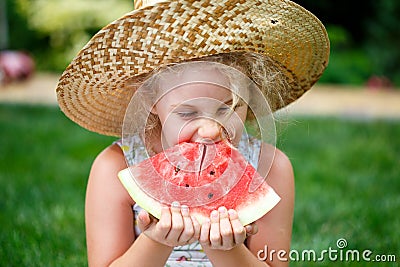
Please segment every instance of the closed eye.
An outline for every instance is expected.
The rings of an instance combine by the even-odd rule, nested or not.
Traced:
[[[244,105],[243,104],[240,100],[233,108],[232,105],[232,101],[230,101],[230,102],[219,108],[217,112],[219,116],[220,115],[225,115],[230,113],[234,111],[238,108]]]
[[[218,109],[217,113],[219,114],[217,115],[224,115],[229,113],[233,110],[228,106],[224,107],[222,107]]]
[[[192,118],[196,116],[197,114],[197,112],[195,111],[191,111],[189,112],[176,112],[176,114],[182,118]]]

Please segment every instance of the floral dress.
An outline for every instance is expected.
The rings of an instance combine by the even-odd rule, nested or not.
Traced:
[[[195,242],[191,244],[175,247],[169,257],[164,267],[211,267],[213,266],[204,252],[199,242]],[[120,140],[114,142],[119,145],[123,151],[126,159],[129,166],[136,164],[149,157],[143,146],[138,146],[140,143],[139,137],[134,136],[130,140],[124,139],[124,143]],[[261,143],[258,139],[253,138],[249,138],[245,135],[243,135],[239,143],[238,148],[245,158],[256,168],[257,166]],[[142,208],[138,205],[134,204],[133,208],[135,219],[135,233],[137,237],[140,233],[140,230],[136,223],[138,214]]]

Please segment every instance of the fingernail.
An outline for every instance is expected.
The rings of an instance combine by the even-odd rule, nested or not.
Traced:
[[[213,210],[211,213],[211,217],[214,218],[218,218],[218,211],[217,210]]]
[[[250,233],[251,231],[252,233],[252,229],[253,230],[251,225],[246,225],[245,228],[246,228],[246,232]]]
[[[179,202],[175,201],[171,203],[171,207],[179,208],[180,206]]]
[[[232,209],[228,210],[229,215],[231,216],[235,216],[236,215],[236,211]]]
[[[189,207],[186,205],[182,205],[181,208],[181,212],[183,216],[188,216],[189,214]]]
[[[223,215],[225,215],[227,211],[227,209],[223,206],[218,208],[218,212]]]

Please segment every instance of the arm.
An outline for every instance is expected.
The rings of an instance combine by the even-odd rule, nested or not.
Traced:
[[[116,144],[107,148],[98,156],[94,162],[90,173],[87,187],[85,213],[87,244],[89,266],[108,266],[112,263],[116,266],[120,265],[139,266],[163,266],[172,249],[171,247],[165,246],[148,238],[144,235],[140,235],[135,241],[134,228],[134,217],[132,209],[134,202],[120,182],[117,176],[118,172],[126,167],[125,159],[121,150]]]
[[[117,145],[113,145],[103,151],[94,162],[90,174],[87,189],[85,214],[89,266],[164,266],[174,246],[190,243],[198,239],[200,227],[189,215],[189,211],[186,206],[174,205],[163,209],[160,221],[152,218],[145,212],[140,213],[138,224],[143,233],[136,238],[134,231],[134,215],[132,209],[134,202],[120,182],[117,176],[118,172],[126,167],[125,159],[121,150]]]
[[[291,164],[285,154],[277,150],[275,156],[270,172],[268,174],[267,181],[281,197],[281,201],[268,213],[256,222],[258,229],[258,233],[247,238],[247,248],[243,242],[243,226],[239,225],[234,213],[229,219],[231,222],[231,237],[234,236],[233,240],[239,240],[243,243],[236,244],[229,246],[229,241],[227,247],[220,247],[214,244],[223,244],[225,239],[230,240],[225,237],[223,224],[226,224],[226,215],[219,213],[219,219],[214,219],[210,216],[210,223],[202,226],[200,238],[205,251],[215,267],[224,266],[289,266],[289,261],[280,261],[277,253],[281,250],[286,252],[285,256],[280,253],[280,257],[284,257],[288,258],[291,237],[294,205],[294,178]],[[216,236],[212,229],[213,225],[218,230]],[[264,249],[268,246],[268,252]],[[262,162],[262,157],[259,162]],[[208,234],[204,235],[205,231]],[[256,256],[259,256],[263,261]]]
[[[259,230],[257,234],[248,238],[247,245],[254,255],[258,254],[262,257],[266,257],[265,261],[271,266],[289,266],[289,259],[290,245],[292,234],[292,228],[294,208],[294,195],[295,191],[294,182],[294,176],[291,162],[283,152],[277,149],[275,153],[274,161],[266,180],[269,184],[277,193],[281,197],[281,201],[267,214],[257,221],[258,228]],[[286,255],[281,255],[279,256],[288,259],[286,262],[278,259],[278,251],[285,251]],[[263,254],[266,247],[268,248],[267,255]],[[273,257],[271,262],[270,255]],[[260,250],[263,253],[259,254]]]

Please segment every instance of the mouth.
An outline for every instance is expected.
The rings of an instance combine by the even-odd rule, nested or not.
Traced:
[[[234,140],[234,133],[229,131],[224,127],[221,126],[220,129],[219,134],[217,139],[205,138],[198,138],[193,142],[196,143],[210,145],[218,143],[222,141],[223,141],[229,144],[232,144],[232,140]]]
[[[197,139],[196,139],[194,143],[197,143],[202,144],[206,146],[208,145],[212,145],[217,143],[221,141],[219,140],[215,140],[207,138],[199,138]]]
[[[204,160],[205,160],[207,153],[207,149],[208,145],[206,144],[202,144],[202,151],[201,158],[198,171],[196,173],[197,179],[198,181],[201,175],[201,173],[203,169]]]
[[[196,179],[200,179],[201,176],[204,169],[208,168],[220,152],[218,152],[217,144],[221,143],[225,143],[229,148],[237,150],[234,146],[230,141],[225,138],[226,139],[218,140],[218,141],[207,139],[203,140],[203,142],[195,142],[200,144],[199,149],[199,154],[198,159],[199,159],[197,167],[194,172],[196,173]]]

